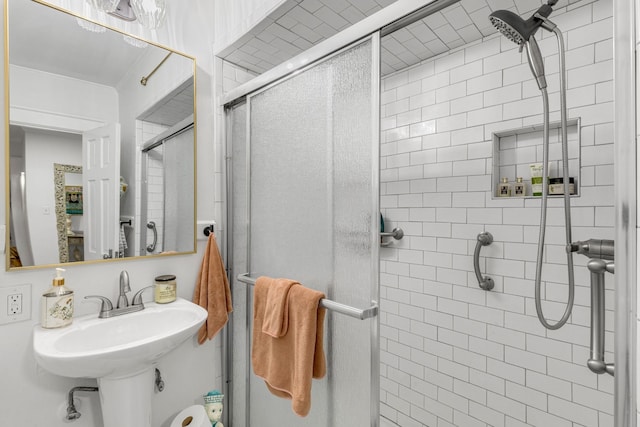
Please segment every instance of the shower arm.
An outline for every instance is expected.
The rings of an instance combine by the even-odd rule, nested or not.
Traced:
[[[563,169],[564,203],[566,243],[570,244],[572,240],[571,233],[571,223],[568,160],[566,97],[565,61],[564,42],[562,34],[555,24],[543,16],[537,13],[535,17],[542,21],[542,28],[554,33],[558,42],[559,55],[560,97]],[[567,322],[571,314],[574,301],[575,287],[574,270],[572,253],[568,250],[567,257],[569,294],[566,309],[560,320],[554,324],[547,322],[542,311],[541,300],[541,278],[546,222],[546,209],[548,193],[548,185],[543,185],[539,242],[536,267],[535,290],[536,297],[535,299],[537,316],[545,328],[552,330],[559,329]],[[548,176],[548,170],[549,107],[548,96],[546,89],[541,89],[543,97],[545,112],[544,141],[545,140],[543,167],[543,179]]]

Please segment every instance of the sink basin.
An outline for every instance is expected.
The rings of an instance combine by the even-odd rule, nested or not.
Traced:
[[[75,318],[71,325],[60,329],[45,329],[40,326],[35,327],[33,340],[36,360],[40,366],[57,375],[78,378],[82,377],[97,378],[104,427],[152,427],[152,415],[151,411],[155,376],[154,362],[194,335],[207,318],[207,311],[201,307],[179,297],[175,302],[167,304],[146,303],[144,310],[104,319],[99,319],[97,314]]]
[[[208,312],[201,307],[186,300],[179,298],[174,302],[167,304],[146,303],[144,310],[101,320],[96,314],[75,318],[70,326],[59,329],[47,329],[37,326],[34,331],[34,347],[36,360],[45,369],[55,374],[70,377],[87,377],[91,378],[120,377],[135,373],[150,367],[157,360],[195,334],[206,318]]]

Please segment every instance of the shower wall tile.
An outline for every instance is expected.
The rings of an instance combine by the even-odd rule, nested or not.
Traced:
[[[493,33],[483,39],[383,79],[383,128],[381,204],[386,222],[404,229],[406,238],[381,251],[382,414],[400,427],[415,426],[555,426],[613,427],[613,380],[592,374],[586,366],[589,340],[589,276],[585,258],[575,258],[576,274],[575,312],[567,325],[556,331],[547,331],[538,321],[533,297],[539,223],[540,199],[495,199],[490,177],[493,163],[492,133],[542,123],[542,100],[525,58],[510,41]],[[612,0],[574,2],[570,8],[555,11],[553,16],[566,38],[569,118],[581,118],[581,147],[573,149],[574,167],[580,167],[580,196],[571,198],[574,240],[593,238],[613,239],[613,117]],[[564,241],[564,217],[561,200],[550,200],[542,291],[545,316],[557,320],[564,312],[567,295]],[[540,33],[549,86],[552,122],[559,120],[559,62],[555,37]],[[482,248],[480,262],[481,274],[493,277],[496,288],[489,292],[479,289],[472,265],[477,233],[491,231],[495,243]],[[613,281],[607,278],[607,359],[612,359],[613,327]],[[540,156],[539,140],[513,140],[514,150]],[[554,154],[560,149],[557,141],[552,148]]]

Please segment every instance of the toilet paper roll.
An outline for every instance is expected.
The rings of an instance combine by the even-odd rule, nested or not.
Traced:
[[[194,405],[184,409],[175,417],[170,426],[171,427],[211,427],[211,423],[205,410],[202,405]]]

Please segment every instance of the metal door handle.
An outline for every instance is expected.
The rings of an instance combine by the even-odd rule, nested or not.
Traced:
[[[153,243],[147,246],[146,248],[147,252],[152,252],[155,250],[157,242],[157,232],[156,225],[154,221],[151,221],[147,223],[147,228],[152,230],[153,232],[154,240],[153,238]]]
[[[607,363],[604,361],[605,351],[605,273],[608,271],[614,273],[614,262],[600,259],[589,259],[587,266],[591,274],[591,323],[590,356],[587,365],[591,371],[597,374],[607,373],[614,376],[615,368],[614,363]]]
[[[479,261],[479,257],[482,246],[486,246],[490,245],[493,241],[493,236],[488,232],[485,232],[478,234],[477,239],[476,248],[475,246],[473,261],[474,259],[474,269],[477,280],[481,289],[489,291],[494,288],[494,283],[493,279],[487,276],[483,277],[480,270]]]

